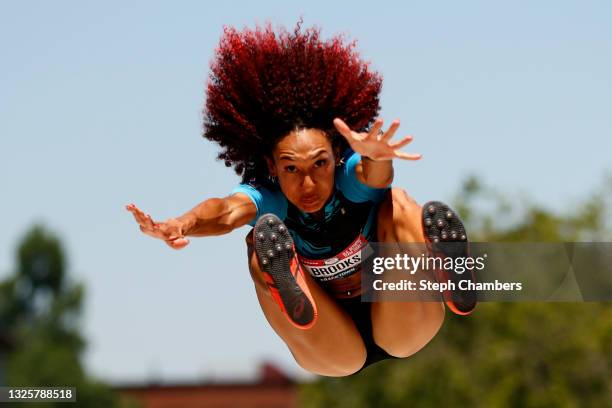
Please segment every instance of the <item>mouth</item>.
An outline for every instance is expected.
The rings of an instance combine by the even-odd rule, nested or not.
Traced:
[[[302,196],[300,200],[301,203],[306,206],[312,206],[312,205],[317,203],[319,200],[318,196]]]

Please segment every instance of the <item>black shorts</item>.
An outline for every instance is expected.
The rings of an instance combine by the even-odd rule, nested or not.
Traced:
[[[389,354],[375,343],[373,336],[371,316],[371,307],[372,303],[368,302],[362,302],[360,296],[346,299],[335,299],[340,306],[347,312],[354,322],[365,344],[367,355],[366,360],[362,368],[354,374],[359,372],[370,365],[383,360],[390,359],[399,359]]]

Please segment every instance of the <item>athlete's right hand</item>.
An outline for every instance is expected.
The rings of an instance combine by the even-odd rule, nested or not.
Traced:
[[[142,232],[152,237],[164,240],[168,246],[174,249],[181,249],[188,245],[190,241],[184,235],[185,226],[183,222],[176,218],[171,218],[163,222],[154,222],[150,215],[144,213],[133,204],[130,204],[125,207],[132,214],[139,225]]]

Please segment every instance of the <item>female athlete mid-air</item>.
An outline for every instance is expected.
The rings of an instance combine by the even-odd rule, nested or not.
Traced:
[[[242,177],[242,183],[229,192],[228,197],[207,199],[183,215],[158,223],[132,204],[127,206],[145,234],[162,240],[174,250],[187,246],[191,237],[221,235],[247,224],[254,227],[246,237],[249,269],[263,313],[274,330],[285,342],[299,365],[312,373],[328,376],[347,376],[383,359],[408,357],[424,347],[438,331],[444,319],[444,302],[456,314],[469,314],[476,305],[475,295],[455,290],[441,301],[381,302],[361,302],[361,252],[371,243],[413,243],[464,242],[467,252],[467,237],[462,223],[454,212],[442,202],[430,202],[421,207],[401,189],[392,188],[394,160],[418,160],[421,156],[400,150],[413,139],[409,136],[393,141],[400,122],[396,120],[384,131],[382,119],[377,119],[382,78],[360,58],[353,43],[346,43],[341,35],[323,41],[317,28],[274,31],[269,25],[241,31],[226,26],[212,62],[204,112],[204,137],[219,144],[222,150],[218,157]]]

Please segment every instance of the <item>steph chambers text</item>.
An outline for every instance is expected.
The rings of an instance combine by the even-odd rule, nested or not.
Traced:
[[[473,282],[469,279],[461,280],[454,282],[450,280],[439,282],[433,282],[426,279],[422,279],[417,282],[405,279],[395,282],[386,282],[380,279],[373,281],[372,285],[374,290],[379,291],[434,291],[441,292],[457,290],[486,291],[522,291],[522,282],[503,282],[496,280],[493,282]]]

